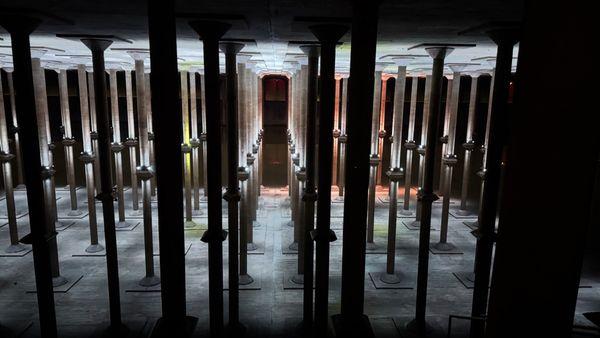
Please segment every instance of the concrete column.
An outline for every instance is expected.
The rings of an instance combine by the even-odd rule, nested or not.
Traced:
[[[404,192],[403,207],[400,214],[409,216],[413,215],[413,211],[410,210],[410,205],[412,181],[412,172],[414,151],[417,147],[416,142],[414,139],[414,134],[416,119],[416,110],[418,90],[418,76],[413,76],[411,87],[411,97],[409,115],[409,121],[408,125],[407,138],[404,143],[404,147],[406,152],[406,162],[405,179]]]
[[[380,280],[388,284],[396,284],[400,282],[400,275],[395,272],[395,254],[397,210],[397,196],[398,182],[404,175],[404,171],[400,163],[400,157],[402,134],[405,95],[406,77],[406,66],[412,58],[399,58],[393,58],[398,68],[395,85],[393,115],[392,143],[390,168],[387,172],[389,179],[389,204],[388,225],[387,258],[386,273],[380,275]]]
[[[8,139],[8,132],[5,113],[4,98],[1,75],[0,77],[0,162],[2,166],[2,172],[4,181],[4,185],[6,205],[6,214],[8,217],[10,244],[4,251],[7,253],[17,253],[26,250],[28,247],[20,243],[19,240],[16,217],[16,209],[14,197],[14,192],[12,176],[12,166],[11,162],[16,156],[10,153],[10,147]]]
[[[455,153],[456,133],[456,127],[458,115],[459,96],[460,92],[461,71],[465,68],[465,65],[455,64],[448,65],[453,71],[452,90],[448,99],[446,113],[447,111],[446,119],[448,127],[446,135],[447,139],[445,151],[442,155],[443,170],[442,174],[444,178],[442,210],[439,242],[432,247],[436,250],[443,252],[454,252],[457,250],[455,246],[447,240],[448,231],[449,211],[453,170],[454,167],[458,161],[458,157]]]
[[[19,126],[17,116],[15,94],[13,76],[13,69],[6,67],[5,66],[5,70],[7,74],[7,80],[9,88],[10,105],[11,109],[11,113],[13,124],[12,126],[9,126],[9,132],[13,134],[14,145],[15,151],[16,175],[16,179],[15,183],[18,188],[24,188],[23,169],[23,161],[21,151],[21,146],[19,134]]]
[[[82,132],[82,152],[78,158],[84,165],[86,184],[86,188],[88,211],[88,217],[90,232],[90,245],[85,251],[92,253],[100,251],[104,249],[98,242],[97,218],[96,207],[96,189],[94,170],[94,166],[97,157],[93,150],[90,122],[88,94],[88,84],[87,80],[86,69],[84,65],[80,64],[77,69],[78,75],[78,82],[80,105]]]
[[[261,196],[261,191],[263,179],[263,163],[264,159],[263,150],[263,139],[264,135],[263,122],[263,105],[264,101],[263,86],[263,80],[261,75],[257,75],[257,107],[258,135],[259,155],[259,159],[258,166],[259,164],[258,177],[258,196]]]
[[[238,202],[242,199],[239,191],[238,174],[239,170],[238,155],[239,151],[238,140],[238,114],[236,58],[237,53],[245,46],[240,43],[221,43],[220,48],[225,53],[226,61],[226,74],[227,78],[226,87],[227,126],[228,133],[227,150],[228,166],[227,170],[228,186],[224,198],[228,203],[228,220],[229,248],[228,252],[229,262],[228,272],[229,278],[229,324],[229,328],[233,335],[243,333],[244,327],[239,320],[239,291],[238,250],[239,246],[238,239]]]
[[[346,75],[346,77],[342,77],[341,96],[340,121],[340,135],[338,139],[339,143],[339,165],[338,188],[338,196],[337,200],[343,200],[344,191],[345,183],[346,144],[347,140],[346,129],[346,119],[347,105],[348,97],[347,99],[348,85],[349,79]]]
[[[204,234],[202,240],[208,244],[209,276],[209,301],[210,323],[210,335],[216,337],[223,333],[223,270],[222,243],[226,237],[226,233],[222,228],[222,213],[221,200],[222,196],[221,163],[222,154],[221,143],[221,133],[219,101],[220,97],[219,74],[219,53],[218,46],[219,40],[232,25],[213,21],[191,21],[190,25],[199,35],[203,41],[206,87],[207,147],[207,163],[209,163],[207,176],[208,202],[208,229]]]
[[[150,73],[150,69],[146,68],[145,69],[144,77],[146,90],[145,91],[145,97],[147,113],[147,120],[148,140],[149,146],[148,146],[150,166],[154,168],[155,160],[155,151],[153,125],[152,113],[151,102]],[[153,176],[150,180],[150,187],[151,197],[153,200],[156,196],[156,176]]]
[[[118,221],[115,225],[116,228],[123,228],[131,225],[125,220],[125,206],[122,161],[122,151],[125,147],[121,141],[120,117],[118,99],[117,74],[117,70],[115,65],[111,65],[109,71],[110,108],[112,124],[112,137],[111,150],[113,154],[115,178],[118,208]]]
[[[353,165],[346,167],[345,194],[343,225],[342,272],[341,303],[341,313],[332,317],[334,329],[336,336],[351,337],[355,336],[368,337],[374,336],[368,317],[364,314],[365,249],[366,226],[363,222],[367,219],[369,198],[366,189],[369,184],[369,139],[373,140],[372,131],[365,127],[373,123],[372,116],[375,111],[368,109],[375,101],[374,88],[378,81],[374,79],[377,37],[378,15],[380,1],[367,2],[363,1],[352,2],[352,27],[350,69],[351,85],[348,90],[348,110],[347,114],[348,126],[347,130],[348,140],[345,160]]]
[[[200,150],[201,142],[199,138],[198,127],[197,95],[196,78],[196,69],[190,69],[189,74],[190,110],[190,116],[191,132],[190,145],[192,148],[192,175],[193,203],[193,209],[192,214],[201,215],[200,204]]]
[[[200,200],[206,200],[208,192],[207,187],[207,155],[206,132],[206,115],[205,92],[205,79],[204,74],[200,74],[201,94],[201,129],[200,138],[202,150],[202,155],[203,191],[203,195]]]
[[[183,138],[181,147],[183,162],[184,184],[185,218],[184,226],[190,228],[196,225],[192,218],[192,212],[193,208],[192,203],[192,174],[191,159],[192,147],[190,144],[190,129],[188,83],[188,71],[179,71],[180,79],[180,95],[182,107],[182,122]]]
[[[447,148],[449,128],[451,103],[451,99],[453,87],[455,83],[454,79],[450,79],[447,75],[447,89],[446,96],[445,108],[443,112],[443,130],[442,134],[440,138],[441,146],[441,155],[442,157],[447,153],[446,148]],[[443,196],[445,187],[446,173],[446,166],[442,160],[439,165],[439,179],[438,194]]]
[[[137,175],[137,152],[138,140],[135,133],[135,122],[133,105],[132,84],[131,72],[128,68],[125,72],[126,98],[127,106],[127,123],[128,137],[123,144],[128,147],[130,168],[132,208],[133,212],[130,214],[138,215],[141,213],[139,209],[139,200],[138,193],[139,185]]]
[[[319,162],[318,191],[317,228],[309,234],[311,239],[315,241],[316,250],[315,271],[315,307],[314,311],[315,333],[321,336],[326,336],[328,332],[329,274],[329,268],[330,242],[337,240],[335,233],[330,229],[331,213],[331,189],[335,170],[334,159],[337,155],[337,149],[334,149],[334,145],[337,141],[333,134],[337,127],[339,96],[339,82],[335,77],[335,66],[336,46],[341,37],[348,31],[348,27],[337,25],[319,25],[308,27],[321,43],[321,57],[320,70],[321,74],[319,123],[318,136],[319,140],[318,157]],[[310,289],[310,297],[312,297],[312,285],[308,285]],[[314,89],[315,101],[317,88]],[[316,88],[316,68],[315,70],[315,86]],[[315,116],[317,103],[315,102]]]
[[[31,58],[35,95],[37,126],[39,138],[39,145],[41,164],[43,172],[42,174],[43,178],[45,208],[49,211],[47,215],[48,219],[45,220],[48,233],[55,233],[58,222],[56,215],[56,200],[53,181],[53,177],[55,172],[49,147],[49,128],[47,123],[48,114],[46,86],[44,70],[41,66],[40,58],[44,52],[35,51]],[[60,286],[65,284],[69,281],[60,274],[56,235],[49,240],[51,267],[54,287]]]
[[[426,150],[429,119],[430,111],[429,107],[431,90],[431,75],[427,75],[425,78],[425,87],[424,98],[423,113],[421,133],[420,144],[416,150],[419,155],[418,178],[418,196],[415,220],[408,224],[409,228],[413,229],[417,229],[420,227],[422,212],[422,205],[421,201],[422,193],[422,189],[424,181],[424,163]]]
[[[341,80],[340,76],[335,78],[334,95],[335,95],[334,100],[333,133],[332,131],[333,143],[332,168],[332,184],[338,186],[339,160],[339,144],[340,128],[339,130],[340,112],[339,106],[340,100],[340,84]]]
[[[98,138],[96,114],[96,98],[93,85],[94,81],[94,74],[92,68],[87,67],[88,96],[89,105],[90,127],[90,137],[92,141],[92,147],[93,153],[95,157],[94,166],[94,173],[96,188],[97,193],[101,190],[100,169],[100,164],[98,146]]]
[[[66,214],[69,216],[79,216],[83,213],[78,208],[76,189],[73,146],[76,142],[73,136],[72,132],[70,116],[69,101],[67,77],[67,71],[68,67],[65,65],[61,65],[58,70],[59,90],[63,138],[61,142],[63,144],[65,153],[65,163],[67,183],[69,187],[70,199],[70,211]]]
[[[36,94],[30,42],[30,34],[37,29],[42,20],[39,16],[31,17],[21,11],[13,9],[8,9],[0,12],[0,25],[10,33],[13,59],[15,72],[18,76],[15,80],[15,91],[19,93],[14,100],[19,109],[18,123],[23,129],[19,132],[22,138],[23,164],[23,172],[25,180],[30,223],[31,234],[26,236],[22,241],[32,243],[35,280],[40,329],[44,338],[57,338],[57,330],[54,297],[52,286],[52,244],[54,240],[48,241],[48,238],[55,238],[54,233],[49,231],[50,210],[45,208],[45,184],[47,180],[44,176],[46,172],[40,158],[39,137],[36,125]]]
[[[306,168],[299,166],[295,173],[298,183],[298,207],[297,216],[298,220],[297,233],[297,247],[298,251],[297,260],[297,274],[291,277],[291,282],[302,285],[304,282],[304,276],[305,268],[303,262],[305,247],[305,239],[302,235],[305,230],[305,205],[302,200],[301,196],[305,188],[306,176]]]
[[[377,249],[377,245],[374,242],[374,218],[376,198],[376,193],[377,171],[380,163],[379,150],[379,136],[381,105],[382,83],[382,76],[381,65],[377,65],[376,68],[374,80],[374,94],[372,106],[371,133],[371,138],[370,157],[369,161],[370,169],[368,190],[367,223],[367,250],[373,250]]]
[[[470,215],[470,211],[467,208],[467,202],[469,186],[471,174],[471,156],[472,152],[475,148],[475,141],[473,140],[473,136],[475,125],[477,102],[477,90],[479,75],[480,74],[476,73],[471,75],[471,84],[469,106],[467,127],[466,134],[466,140],[463,144],[464,154],[464,160],[461,191],[461,200],[459,209],[456,211],[458,215],[465,216]]]
[[[150,151],[148,125],[148,110],[146,96],[146,83],[144,71],[144,59],[148,56],[148,51],[130,51],[130,55],[135,61],[136,90],[138,123],[138,132],[140,155],[140,164],[136,169],[136,173],[141,182],[142,188],[144,240],[145,266],[145,276],[138,282],[140,286],[148,287],[160,284],[160,278],[156,276],[154,267],[153,246],[152,208],[151,203],[151,179],[155,175],[150,160]]]
[[[384,140],[387,134],[385,127],[386,100],[387,92],[387,81],[390,77],[386,74],[385,76],[382,76],[381,89],[381,98],[379,118],[378,143],[378,148],[377,153],[380,157],[380,161],[383,156],[383,150]],[[385,173],[381,166],[377,166],[377,175],[376,184],[381,186],[381,178]]]

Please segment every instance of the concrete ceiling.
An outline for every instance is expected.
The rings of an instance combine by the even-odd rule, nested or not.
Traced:
[[[176,11],[182,14],[177,26],[178,54],[182,67],[202,67],[202,43],[182,15],[216,13],[242,17],[231,21],[234,27],[226,34],[226,38],[254,39],[256,43],[247,45],[242,52],[252,53],[252,60],[257,60],[257,67],[267,72],[279,72],[287,70],[291,63],[303,60],[296,55],[301,53],[297,45],[289,45],[288,41],[315,40],[314,36],[307,30],[308,25],[299,21],[298,17],[351,17],[350,0],[306,0],[302,1],[282,0],[214,0],[184,1],[180,0],[176,2]],[[423,42],[458,43],[475,43],[476,47],[454,51],[447,59],[447,63],[473,63],[472,59],[495,55],[496,47],[486,36],[460,36],[457,32],[490,21],[520,20],[522,13],[522,0],[384,0],[380,8],[380,19],[377,50],[378,61],[392,62],[379,58],[393,54],[424,54],[423,50],[406,50],[412,46]],[[81,43],[55,37],[56,33],[112,34],[131,40],[132,44],[117,42],[111,47],[148,48],[147,30],[146,1],[86,0],[19,0],[19,6],[43,10],[73,21],[73,26],[54,20],[47,20],[32,36],[31,45],[56,48],[64,51],[49,51],[42,59],[64,62],[70,59],[60,55],[89,55],[89,51]],[[350,32],[342,38],[343,44],[338,48],[336,66],[339,73],[348,72],[350,56]],[[132,64],[132,60],[125,52],[109,50],[106,53],[107,63]],[[408,66],[409,71],[430,67],[431,58],[418,58]],[[0,28],[0,46],[10,45],[10,36]],[[474,62],[482,64],[469,66],[466,71],[491,68],[488,63]],[[395,66],[391,63],[384,68],[386,72],[395,73]],[[11,53],[9,48],[0,48],[0,53]],[[5,57],[0,60],[5,64],[11,61]],[[84,58],[77,58],[81,62],[92,62]],[[11,4],[0,4],[0,6],[15,6]]]

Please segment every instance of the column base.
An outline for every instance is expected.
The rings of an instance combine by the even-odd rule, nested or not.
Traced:
[[[421,221],[413,220],[415,221],[407,222],[403,222],[403,223],[407,229],[412,230],[419,230],[421,226]]]
[[[369,251],[376,251],[380,249],[380,245],[377,244],[373,242],[367,242],[366,245],[366,250]]]
[[[198,318],[190,316],[185,316],[183,323],[179,323],[174,327],[174,325],[167,322],[163,317],[159,318],[154,326],[150,335],[150,338],[169,338],[174,336],[184,338],[191,337],[196,327],[198,320]]]
[[[391,274],[387,273],[383,273],[379,276],[379,280],[384,283],[387,284],[399,284],[401,281],[401,275],[397,273],[393,273]]]
[[[189,220],[184,222],[184,228],[190,229],[188,228],[194,228],[198,227],[198,224],[196,223],[192,220]]]
[[[398,332],[402,338],[423,338],[432,337],[433,334],[438,333],[434,326],[431,325],[427,322],[424,323],[424,326],[420,327],[417,323],[416,319],[412,319],[412,320],[405,322],[396,323]]]
[[[129,216],[136,217],[137,217],[143,216],[143,212],[142,210],[138,208],[139,209],[134,209],[130,211],[129,212]]]
[[[340,313],[331,317],[333,326],[334,333],[334,337],[339,338],[355,337],[368,338],[373,338],[375,337],[369,320],[367,316],[363,314],[358,318],[349,319],[344,318]]]
[[[85,250],[85,252],[90,253],[95,253],[100,252],[106,249],[101,245],[99,244],[90,244]]]
[[[435,244],[430,246],[430,251],[434,254],[462,254],[462,250],[461,252],[456,246],[452,244],[447,242],[443,243],[439,242]]]
[[[72,217],[82,216],[85,213],[80,210],[76,209],[71,209],[67,214],[67,216]]]
[[[287,222],[286,225],[286,226],[291,227],[293,228],[294,226],[294,221],[291,220]]]
[[[466,221],[462,223],[465,225],[469,228],[473,230],[475,230],[479,228],[479,225],[478,221]]]
[[[302,274],[297,274],[290,278],[290,280],[291,282],[298,285],[303,285],[304,283],[304,275]]]
[[[294,251],[298,251],[298,242],[294,242],[292,243],[288,246],[288,248],[289,250]]]
[[[5,253],[10,254],[18,253],[28,249],[29,247],[20,243],[16,243],[18,244],[12,244],[8,246],[5,250]]]
[[[124,220],[123,221],[119,221],[115,224],[115,228],[117,229],[121,229],[130,227],[131,225],[130,223]]]
[[[241,285],[248,285],[254,282],[254,279],[248,274],[240,274],[238,278],[238,284]]]
[[[160,284],[160,278],[157,276],[146,276],[139,281],[138,284],[139,285],[143,287],[151,287]]]
[[[464,217],[472,215],[472,212],[466,209],[458,209],[454,212],[459,216]]]
[[[404,216],[413,216],[414,214],[415,213],[411,210],[402,209],[398,211],[398,214]]]
[[[54,277],[52,279],[52,283],[54,288],[56,288],[64,285],[68,283],[69,281],[65,277],[58,275],[60,276]]]
[[[253,251],[257,250],[258,246],[254,243],[247,243],[247,251]]]

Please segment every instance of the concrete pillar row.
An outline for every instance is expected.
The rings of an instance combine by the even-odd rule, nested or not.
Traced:
[[[111,152],[113,153],[116,190],[117,195],[116,195],[118,207],[118,220],[114,227],[119,228],[125,228],[132,225],[126,221],[125,216],[124,184],[123,181],[123,166],[122,151],[125,147],[121,140],[120,116],[118,98],[117,71],[118,65],[109,65],[108,69],[109,77],[110,107],[112,126],[112,135]]]
[[[367,221],[367,250],[371,251],[377,249],[377,246],[374,241],[374,217],[376,198],[376,193],[377,171],[380,163],[379,150],[379,135],[380,123],[381,105],[382,83],[382,65],[376,65],[374,80],[374,93],[372,107],[371,134],[369,167],[370,169],[368,190]]]
[[[76,142],[73,136],[71,125],[67,77],[67,70],[70,65],[62,64],[55,70],[58,72],[59,88],[59,97],[61,113],[62,129],[62,138],[61,142],[64,147],[65,155],[65,161],[66,175],[70,198],[70,209],[67,213],[67,216],[79,216],[83,214],[82,211],[78,210],[78,204],[76,190],[74,159],[73,147]]]
[[[94,153],[91,135],[90,117],[88,95],[88,79],[85,66],[81,64],[77,66],[80,108],[82,129],[82,152],[78,158],[84,165],[86,185],[86,191],[88,211],[88,217],[90,232],[90,246],[85,250],[88,252],[97,252],[104,249],[98,242],[96,203],[96,178],[94,174],[94,170],[97,165],[96,158],[96,154]]]
[[[458,64],[449,64],[449,67],[453,70],[452,89],[447,100],[446,118],[447,124],[447,133],[443,138],[445,141],[445,150],[442,154],[442,158],[444,182],[442,193],[443,197],[440,231],[440,237],[439,242],[434,245],[433,249],[442,252],[457,252],[457,248],[453,244],[448,242],[448,229],[451,188],[452,183],[453,169],[458,161],[458,157],[455,153],[456,131],[460,90],[461,72],[467,66]]]
[[[53,165],[50,147],[46,85],[44,70],[41,65],[40,57],[45,53],[34,51],[32,58],[32,68],[34,83],[36,110],[37,124],[41,165],[43,169],[43,179],[45,208],[48,210],[46,223],[48,233],[56,233],[56,228],[63,226],[58,221],[57,216],[56,199],[54,181],[55,170]],[[59,261],[58,256],[57,237],[53,237],[49,242],[52,275],[54,287],[66,284],[69,281],[64,277],[60,275]]]
[[[152,286],[160,284],[160,279],[155,273],[153,251],[152,212],[151,199],[151,184],[150,180],[154,177],[154,170],[150,161],[150,151],[148,121],[148,111],[146,93],[146,81],[144,71],[144,59],[148,56],[148,51],[132,51],[128,53],[135,61],[136,91],[138,123],[138,133],[140,156],[139,155],[140,162],[136,170],[137,177],[141,180],[142,192],[142,205],[144,238],[145,275],[137,284],[146,287]]]
[[[396,284],[401,281],[400,274],[396,273],[395,264],[396,223],[397,217],[397,198],[398,182],[404,175],[404,171],[400,163],[400,157],[402,134],[405,95],[406,77],[406,65],[410,59],[400,58],[393,59],[397,66],[397,75],[395,85],[393,114],[392,131],[392,142],[390,168],[386,173],[389,178],[389,204],[388,225],[387,258],[386,271],[380,275],[379,279],[383,282],[389,284]]]
[[[139,143],[135,131],[135,122],[133,104],[132,83],[131,70],[127,69],[125,71],[126,99],[127,113],[127,133],[128,137],[123,144],[128,147],[130,170],[131,191],[132,205],[132,210],[131,214],[140,214],[139,207],[139,197],[138,193],[139,187],[136,168],[137,168],[137,155]]]
[[[4,99],[4,94],[2,84],[1,73],[0,76],[0,160],[2,167],[2,171],[4,182],[6,206],[6,214],[8,219],[10,244],[4,251],[10,254],[21,252],[29,248],[25,245],[24,245],[19,242],[19,237],[16,217],[17,213],[14,196],[14,192],[12,174],[12,161],[15,157],[15,155],[11,154],[8,136],[8,131],[5,112]]]
[[[190,116],[191,132],[190,145],[192,149],[191,158],[192,156],[192,175],[193,203],[193,209],[192,213],[198,215],[202,214],[200,207],[200,152],[201,142],[199,138],[198,125],[197,93],[197,87],[196,83],[197,69],[189,69],[189,84],[190,106]]]

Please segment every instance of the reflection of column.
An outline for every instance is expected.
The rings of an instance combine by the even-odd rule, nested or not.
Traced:
[[[97,222],[95,198],[96,194],[95,189],[94,165],[96,158],[92,148],[92,142],[91,137],[89,109],[86,71],[84,65],[77,65],[80,106],[82,130],[82,152],[79,158],[84,164],[88,210],[88,218],[90,230],[91,245],[85,250],[91,253],[103,250],[102,246],[98,244],[98,237]]]
[[[5,250],[6,253],[18,253],[28,248],[20,243],[19,240],[16,217],[16,209],[14,197],[14,193],[12,175],[12,167],[11,162],[15,157],[15,155],[11,154],[8,139],[8,132],[7,128],[4,104],[4,94],[2,86],[2,79],[0,73],[0,161],[2,166],[2,170],[4,182],[6,206],[6,213],[8,217],[9,227],[10,244]]]
[[[70,197],[70,210],[67,215],[72,216],[80,216],[82,213],[78,208],[77,202],[76,189],[73,147],[76,142],[72,134],[69,105],[68,87],[67,78],[67,70],[64,66],[58,70],[59,92],[63,136],[62,143],[64,147],[65,155],[67,183],[69,187]]]
[[[182,112],[183,136],[182,143],[184,183],[185,217],[185,227],[193,227],[195,224],[192,219],[192,212],[191,169],[191,156],[192,148],[190,145],[190,130],[189,107],[188,84],[188,71],[180,71],[180,80]]]
[[[414,152],[413,152],[416,147],[416,143],[414,139],[414,134],[416,115],[416,110],[418,90],[418,77],[413,75],[411,87],[411,98],[409,114],[409,119],[407,137],[404,146],[406,153],[406,161],[404,194],[403,205],[403,209],[399,212],[403,215],[412,215],[413,213],[410,209],[410,204],[412,181],[412,172]]]
[[[127,105],[127,124],[128,136],[123,145],[128,146],[130,169],[131,193],[133,214],[139,214],[138,189],[139,185],[136,171],[137,165],[137,151],[138,141],[135,134],[135,122],[133,106],[132,84],[131,71],[129,70],[125,70],[126,99]]]
[[[205,87],[205,79],[204,74],[200,74],[201,96],[201,129],[200,138],[202,150],[202,155],[203,191],[203,195],[200,199],[206,200],[208,195],[207,184],[208,179],[207,176],[207,153],[206,132],[207,124],[206,120]]]
[[[444,177],[442,209],[440,231],[440,241],[434,245],[434,248],[440,251],[450,251],[455,249],[455,246],[447,241],[449,216],[449,210],[453,169],[459,159],[455,153],[456,132],[461,76],[460,71],[466,66],[462,65],[449,65],[453,70],[452,90],[447,100],[446,119],[448,127],[446,136],[447,138],[445,151],[442,155],[443,170],[442,174]]]
[[[92,69],[90,68],[87,73],[88,91],[89,110],[90,122],[90,135],[92,142],[92,152],[95,156],[94,167],[93,165],[95,181],[96,191],[101,191],[100,166],[98,146],[98,139],[96,113],[95,97],[94,85],[93,87],[94,79],[94,74]]]
[[[110,107],[112,122],[112,137],[111,150],[114,155],[114,159],[116,187],[116,197],[118,204],[118,222],[116,225],[117,228],[130,226],[125,220],[123,184],[122,153],[124,146],[121,142],[120,119],[118,99],[117,74],[116,69],[109,69],[109,76],[110,100]]]
[[[7,80],[9,88],[10,102],[13,125],[9,127],[9,132],[13,134],[15,154],[16,168],[16,182],[17,187],[24,186],[23,173],[22,158],[20,142],[19,137],[19,127],[17,119],[15,96],[14,84],[13,79],[13,70],[8,68],[4,68],[7,73]]]
[[[196,84],[196,70],[190,70],[189,77],[190,110],[190,116],[191,132],[190,145],[192,148],[192,166],[193,206],[193,213],[198,214],[202,214],[200,207],[200,172],[199,174],[200,167],[199,148],[201,145],[198,132],[197,95]]]
[[[338,188],[338,200],[343,200],[344,191],[345,175],[346,141],[347,143],[346,126],[347,96],[348,86],[349,77],[342,77],[341,99],[340,120],[340,135],[338,139],[339,143],[339,165]]]
[[[140,154],[140,164],[137,168],[137,175],[142,184],[143,204],[144,237],[145,251],[145,277],[138,282],[142,286],[151,286],[159,284],[160,280],[155,274],[154,268],[153,249],[152,215],[151,206],[151,179],[154,175],[153,169],[150,162],[149,136],[148,127],[148,112],[146,96],[146,84],[144,70],[144,55],[131,53],[135,60],[138,124],[139,131],[138,131]]]
[[[371,136],[370,157],[369,161],[370,169],[368,190],[367,223],[367,249],[372,250],[376,248],[374,241],[374,215],[375,209],[377,169],[380,163],[380,159],[378,154],[379,146],[379,120],[381,109],[382,75],[382,71],[378,69],[375,73],[374,93],[372,110],[371,131]]]
[[[468,118],[465,143],[462,144],[465,151],[464,156],[464,161],[461,192],[461,200],[459,209],[456,211],[458,215],[465,216],[469,215],[470,211],[467,208],[467,201],[470,177],[471,177],[471,156],[472,152],[475,148],[475,142],[473,139],[473,135],[475,126],[477,95],[477,89],[479,74],[473,74],[471,77],[471,85],[469,105]]]
[[[402,58],[394,59],[398,67],[394,96],[392,136],[391,135],[392,143],[390,162],[390,170],[386,173],[389,178],[389,202],[388,225],[387,262],[386,273],[380,275],[380,280],[385,283],[392,284],[396,284],[400,282],[400,277],[395,272],[395,248],[396,238],[397,208],[397,197],[398,181],[405,175],[400,164],[403,121],[405,95],[406,77],[406,65],[410,59]]]
[[[415,220],[410,223],[410,228],[417,228],[420,226],[422,213],[422,205],[421,201],[424,178],[424,164],[427,141],[427,133],[430,113],[429,104],[431,89],[431,75],[427,75],[425,79],[425,89],[424,96],[423,113],[421,133],[420,144],[416,150],[419,155],[418,176],[418,196]]]
[[[39,57],[32,56],[32,69],[34,81],[37,123],[38,128],[40,152],[44,192],[45,207],[48,212],[46,221],[48,233],[55,233],[57,221],[56,216],[56,202],[53,182],[53,178],[55,171],[53,167],[49,147],[49,140],[47,120],[48,119],[46,86],[44,70],[41,66]],[[60,275],[56,236],[52,236],[49,240],[51,267],[54,287],[66,284],[68,280]]]

